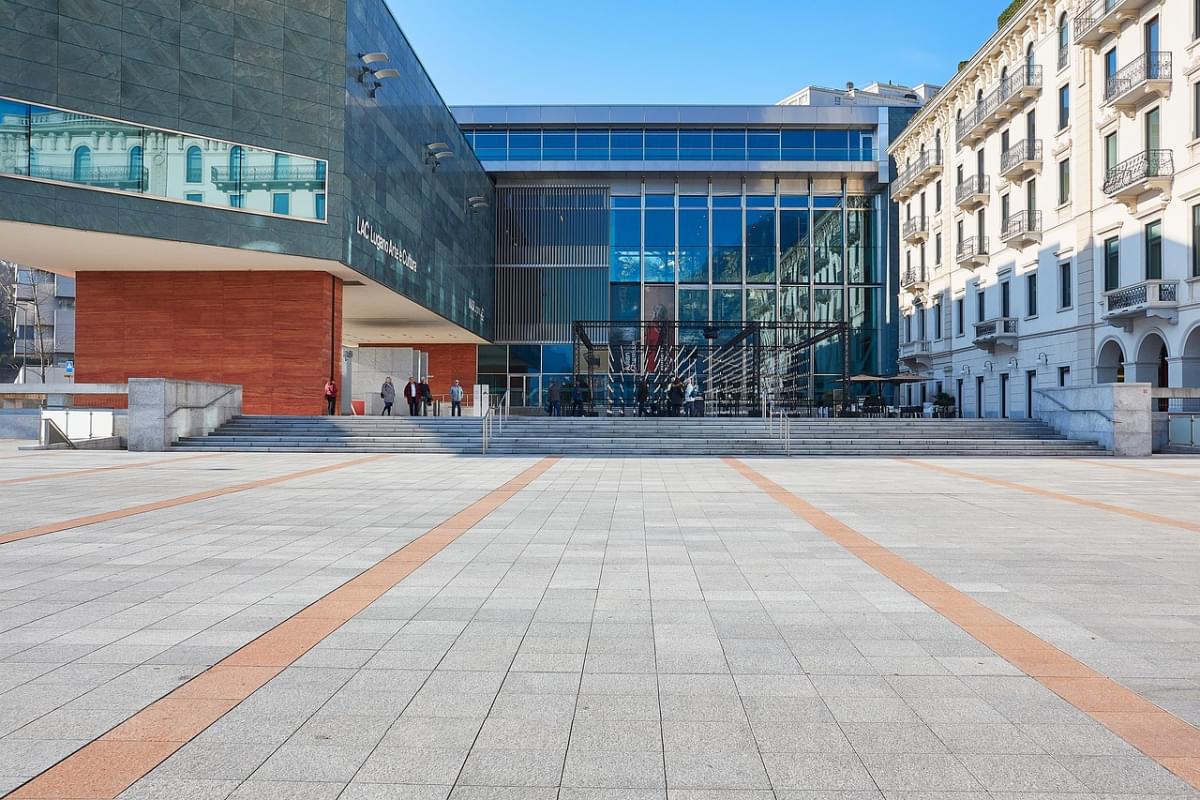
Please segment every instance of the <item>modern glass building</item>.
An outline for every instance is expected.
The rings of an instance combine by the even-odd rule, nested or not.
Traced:
[[[713,107],[672,106],[484,107],[451,108],[478,157],[496,182],[496,344],[479,347],[479,380],[508,389],[514,402],[539,407],[552,380],[565,385],[579,371],[575,321],[606,321],[609,331],[630,323],[623,337],[644,340],[653,323],[669,322],[677,339],[702,343],[706,326],[717,345],[748,324],[767,326],[846,324],[849,341],[834,336],[817,346],[808,366],[814,402],[835,389],[844,372],[883,374],[895,371],[895,299],[897,280],[886,146],[919,104],[916,96],[896,92],[889,105],[856,105],[850,90],[838,105]],[[599,402],[619,404],[628,397],[598,397]],[[631,373],[645,372],[645,363],[632,365]]]

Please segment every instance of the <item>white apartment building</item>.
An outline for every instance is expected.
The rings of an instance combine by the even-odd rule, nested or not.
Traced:
[[[1028,0],[915,117],[890,149],[898,170],[891,194],[899,205],[901,237],[900,365],[929,380],[906,388],[915,404],[942,390],[955,397],[964,416],[1028,416],[1037,388],[1132,380],[1173,387],[1200,387],[1200,4],[1200,0]]]

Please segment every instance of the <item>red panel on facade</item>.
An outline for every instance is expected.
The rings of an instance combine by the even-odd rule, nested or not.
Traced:
[[[244,412],[256,414],[323,414],[323,384],[330,374],[340,375],[342,283],[338,278],[322,272],[80,272],[76,278],[76,380],[81,383],[123,382],[131,377],[160,377],[242,384]]]
[[[450,387],[454,379],[458,379],[469,397],[477,376],[477,344],[441,344],[417,343],[399,344],[395,343],[377,344],[363,342],[362,347],[409,347],[429,354],[429,377],[432,394],[436,396],[448,395]]]

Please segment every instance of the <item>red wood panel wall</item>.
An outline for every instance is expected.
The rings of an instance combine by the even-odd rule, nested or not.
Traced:
[[[132,377],[160,377],[242,384],[245,413],[323,414],[323,383],[330,374],[340,375],[342,283],[338,278],[322,272],[230,272],[80,272],[76,284],[76,381],[81,382],[120,382]]]

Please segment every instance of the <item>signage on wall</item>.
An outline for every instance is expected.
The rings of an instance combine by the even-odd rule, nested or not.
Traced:
[[[484,308],[475,302],[474,298],[469,298],[468,303],[468,312],[473,316],[477,318],[480,322],[484,322],[485,315]]]
[[[357,234],[365,239],[378,250],[393,258],[401,265],[413,272],[417,272],[417,261],[407,250],[374,229],[370,221],[360,217],[356,217],[356,226]]]

